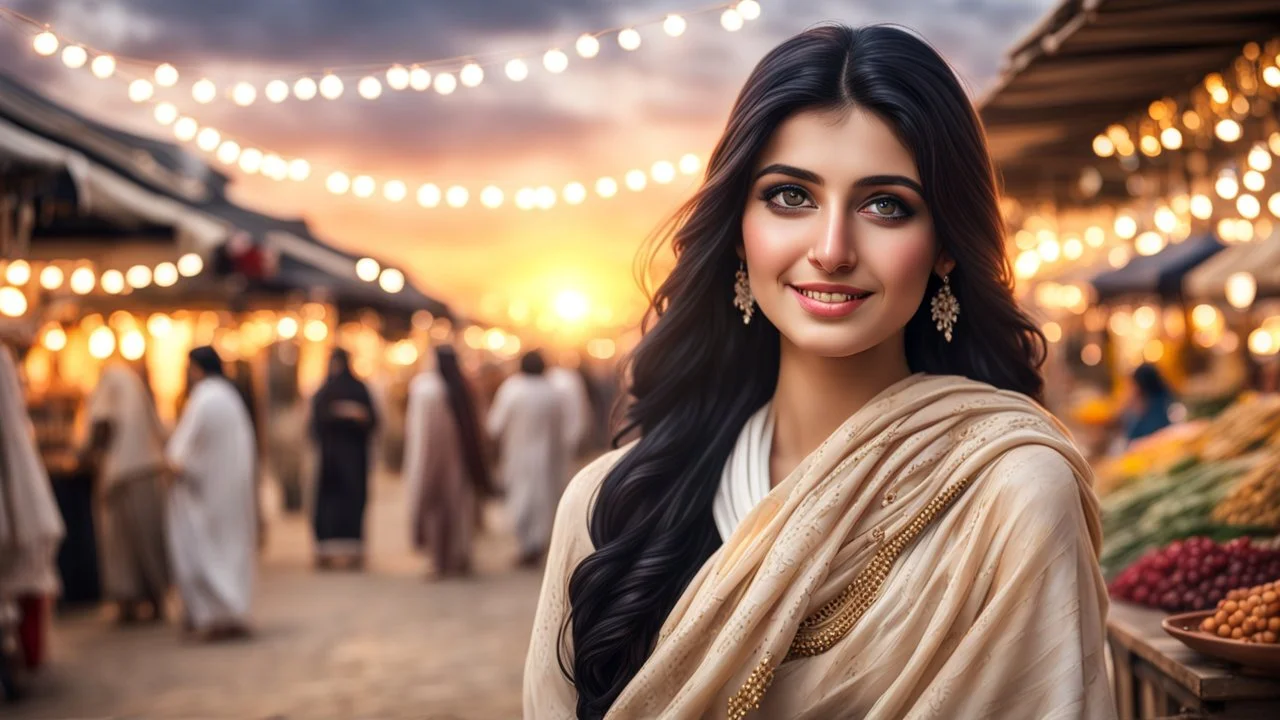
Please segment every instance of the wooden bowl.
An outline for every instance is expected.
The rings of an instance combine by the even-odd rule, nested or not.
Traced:
[[[1280,677],[1280,644],[1261,644],[1221,638],[1199,630],[1203,620],[1214,615],[1216,611],[1206,610],[1172,615],[1162,620],[1162,628],[1170,635],[1194,650],[1207,656],[1235,663],[1248,668],[1260,671],[1270,676]]]

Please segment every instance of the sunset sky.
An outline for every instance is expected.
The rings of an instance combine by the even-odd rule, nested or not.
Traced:
[[[693,0],[476,0],[469,2],[422,0],[17,0],[8,6],[52,26],[58,34],[118,55],[175,64],[183,79],[157,96],[242,144],[308,160],[315,170],[305,183],[277,182],[231,170],[235,200],[270,214],[307,217],[322,237],[356,252],[366,250],[403,264],[424,289],[465,311],[492,321],[504,319],[513,300],[526,305],[535,318],[562,289],[577,289],[592,302],[591,321],[604,326],[633,322],[643,305],[632,279],[633,257],[646,236],[685,198],[694,180],[682,175],[673,183],[602,200],[593,192],[583,205],[522,212],[511,203],[515,188],[582,181],[590,189],[601,175],[621,180],[626,171],[694,152],[704,159],[718,136],[734,96],[753,64],[774,44],[812,24],[832,20],[852,24],[891,22],[917,29],[951,60],[977,96],[995,80],[1005,52],[1055,4],[1052,0],[762,0],[763,15],[734,34],[721,29],[718,12],[690,16],[684,36],[669,38],[653,20],[710,6]],[[364,100],[355,93],[359,72],[348,76],[342,99],[272,104],[261,98],[266,81],[335,66],[404,63],[497,53],[503,61],[487,68],[483,84],[450,94],[385,91],[377,101]],[[12,28],[0,25],[0,69],[80,111],[134,132],[172,138],[153,118],[152,106],[132,104],[126,97],[127,79],[96,80],[86,69],[69,70],[56,58],[39,58]],[[396,205],[382,198],[335,197],[324,189],[325,176],[333,169],[406,182],[410,198]],[[241,79],[257,84],[259,98],[243,109],[224,98],[205,106],[191,100],[190,82],[198,77],[211,78],[222,92]],[[580,33],[634,24],[640,27],[644,43],[634,53],[621,50],[613,33],[602,38],[600,56],[584,61],[572,49]],[[425,209],[414,202],[414,190],[424,182],[472,187],[468,207]],[[532,70],[527,81],[508,81],[500,63],[523,50]],[[542,69],[541,52],[559,46],[569,54],[569,68],[555,76]],[[473,191],[492,183],[509,190],[502,208],[482,208]]]

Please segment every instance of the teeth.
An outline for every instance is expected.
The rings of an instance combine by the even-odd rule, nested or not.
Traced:
[[[805,290],[800,291],[805,296],[818,301],[826,303],[836,303],[847,302],[856,298],[862,297],[865,295],[854,295],[842,293],[830,293]]]

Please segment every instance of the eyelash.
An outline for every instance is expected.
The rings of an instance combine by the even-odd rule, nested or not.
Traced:
[[[792,191],[800,193],[807,199],[812,201],[807,190],[801,186],[790,184],[768,187],[762,194],[761,199],[777,212],[792,213],[811,208],[804,206],[788,206],[774,201],[782,192]],[[901,222],[913,217],[915,213],[906,202],[892,194],[880,194],[868,200],[859,210],[864,209],[873,204],[887,200],[897,205],[899,214],[889,216],[873,214],[878,220],[890,222]]]

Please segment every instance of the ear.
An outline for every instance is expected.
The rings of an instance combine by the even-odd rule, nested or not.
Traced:
[[[935,273],[940,277],[946,277],[954,270],[956,263],[945,251],[940,251],[933,268]]]

